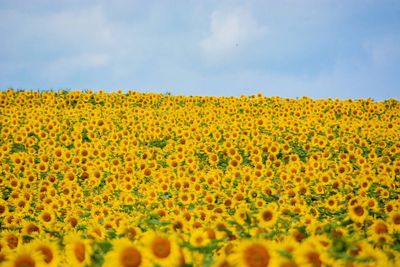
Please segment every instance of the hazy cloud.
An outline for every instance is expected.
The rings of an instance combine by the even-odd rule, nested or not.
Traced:
[[[43,73],[45,77],[50,79],[54,81],[63,81],[67,78],[72,75],[83,71],[92,70],[106,66],[109,63],[110,59],[108,55],[104,54],[88,53],[89,54],[84,53],[84,54],[77,55],[59,58],[54,61],[50,62],[45,68]]]
[[[211,13],[210,20],[210,27],[208,35],[203,39],[201,40],[200,45],[202,51],[208,59],[218,59],[238,53],[244,49],[261,35],[265,33],[265,29],[258,24],[249,10],[237,7],[236,8],[225,10],[218,10]]]
[[[369,54],[373,63],[380,66],[385,66],[393,64],[397,64],[400,65],[400,36],[385,36],[379,39],[370,40],[365,43],[365,47]],[[399,73],[400,76],[400,70]]]

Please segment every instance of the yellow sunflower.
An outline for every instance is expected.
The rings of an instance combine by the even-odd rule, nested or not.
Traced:
[[[278,214],[277,208],[271,205],[269,205],[269,206],[263,209],[261,209],[258,215],[258,217],[259,225],[264,228],[269,228],[275,225],[279,215]]]
[[[266,241],[262,240],[245,240],[241,241],[233,254],[229,255],[229,261],[235,266],[260,267],[275,266],[276,256],[274,250],[270,248]]]
[[[388,234],[390,231],[390,229],[386,222],[380,219],[376,219],[378,220],[374,220],[373,224],[368,228],[368,236],[375,237],[382,235]]]
[[[150,259],[153,264],[155,264],[167,267],[171,266],[179,266],[181,261],[181,256],[180,249],[178,245],[175,237],[171,236],[167,237],[163,235],[158,234],[154,232],[148,232],[143,238],[143,242],[144,244],[146,256]]]
[[[39,219],[43,226],[47,228],[51,228],[54,224],[56,220],[56,217],[54,213],[51,209],[50,210],[49,208],[42,211],[39,217]]]
[[[65,251],[66,261],[72,266],[84,266],[90,264],[91,260],[91,254],[92,250],[90,240],[86,240],[82,238],[77,232],[72,232],[64,238],[65,244]]]
[[[398,212],[393,212],[390,214],[390,218],[389,220],[391,228],[395,231],[400,231],[400,213]]]
[[[311,238],[302,242],[299,247],[295,250],[293,254],[295,262],[300,266],[307,266],[311,267],[320,266],[330,265],[331,261],[332,261],[329,257],[327,253],[326,248],[316,239]]]
[[[2,230],[1,233],[1,239],[7,246],[10,250],[16,249],[17,248],[21,245],[22,241],[19,237],[20,235],[18,232],[9,230]]]
[[[120,239],[116,239],[112,241],[113,247],[112,251],[108,252],[105,257],[105,261],[103,265],[105,267],[132,267],[147,266],[150,264],[144,256],[142,249],[136,246],[127,238],[122,238]]]
[[[364,206],[360,204],[356,204],[349,207],[349,217],[355,222],[359,223],[363,223],[365,220],[368,214],[368,212]]]
[[[8,211],[8,203],[2,199],[0,199],[0,217],[7,215]]]
[[[201,228],[197,228],[199,229],[194,229],[190,234],[190,238],[189,240],[191,244],[192,245],[198,247],[206,246],[210,243],[209,234],[208,232]]]
[[[0,240],[0,265],[6,260],[10,252],[10,250],[5,242],[6,241]]]
[[[29,221],[24,221],[22,227],[22,234],[27,235],[39,235],[41,231],[41,228],[39,224]]]
[[[58,250],[57,245],[52,242],[48,240],[42,239],[43,240],[37,239],[31,243],[33,250],[40,252],[43,258],[44,264],[44,266],[51,267],[57,267],[60,259]]]
[[[393,266],[388,258],[388,256],[381,250],[376,248],[372,245],[367,242],[363,242],[362,245],[357,248],[361,248],[357,251],[357,255],[360,259],[367,260],[368,264],[372,264],[369,266]],[[362,243],[358,243],[358,245],[360,244]]]
[[[228,260],[225,255],[221,254],[222,255],[217,256],[214,262],[213,263],[212,267],[231,267],[233,266]]]
[[[42,267],[46,266],[43,260],[43,258],[40,252],[34,250],[32,246],[29,244],[20,247],[13,251],[13,252],[6,256],[6,259],[1,266],[8,267]]]

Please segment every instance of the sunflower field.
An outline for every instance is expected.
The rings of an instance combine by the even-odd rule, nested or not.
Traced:
[[[147,266],[169,267],[178,266],[278,266],[282,267],[301,266],[400,266],[400,102],[394,99],[378,102],[371,99],[351,100],[265,97],[261,95],[229,97],[172,96],[168,94],[139,93],[134,91],[109,93],[101,91],[18,91],[9,89],[0,93],[0,265],[17,267],[94,266],[124,267]]]

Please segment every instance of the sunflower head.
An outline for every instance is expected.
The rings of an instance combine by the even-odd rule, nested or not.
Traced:
[[[28,244],[21,246],[16,249],[7,255],[6,259],[3,266],[8,267],[27,267],[46,266],[43,260],[43,258],[40,252],[36,251],[31,244]]]
[[[90,255],[91,257],[92,248],[90,242],[90,240],[82,238],[79,233],[75,232],[71,232],[71,233],[67,235],[64,239],[65,247],[65,253],[66,259],[71,265],[76,266],[84,266],[90,264],[91,260]]]
[[[144,256],[141,248],[133,244],[129,239],[125,238],[117,239],[112,241],[113,248],[105,257],[104,267],[132,267],[147,266],[149,263]]]
[[[31,243],[32,248],[36,251],[40,253],[46,266],[49,267],[54,267],[58,266],[59,260],[60,260],[59,253],[57,245],[50,241],[45,239],[37,239]]]
[[[178,266],[181,260],[181,256],[180,249],[174,236],[167,236],[153,232],[147,232],[143,239],[144,248],[146,255],[150,260],[153,264],[157,264],[163,266]]]
[[[245,240],[241,241],[233,254],[229,256],[230,261],[236,266],[260,267],[265,266],[273,266],[273,262],[277,259],[273,249],[263,240]]]
[[[354,222],[359,223],[363,223],[365,220],[368,214],[368,212],[366,208],[361,204],[355,204],[350,206],[349,207],[349,216]]]
[[[258,220],[261,227],[265,228],[269,228],[275,225],[276,222],[279,215],[278,214],[277,208],[274,207],[270,205],[269,207],[260,210],[260,211],[258,215]]]

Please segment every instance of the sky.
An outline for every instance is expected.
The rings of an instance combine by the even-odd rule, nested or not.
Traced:
[[[257,94],[294,98],[305,96],[313,98],[371,98],[375,100],[400,99],[400,1],[379,0],[318,0],[280,0],[216,1],[206,0],[142,1],[32,0],[0,0],[0,89],[81,90],[127,91],[132,90],[141,92],[170,93],[174,95],[199,95],[236,96]]]

